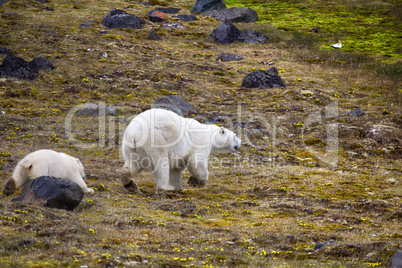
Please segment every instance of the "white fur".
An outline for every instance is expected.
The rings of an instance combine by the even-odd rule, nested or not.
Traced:
[[[17,189],[25,184],[28,180],[37,178],[41,176],[48,176],[71,180],[79,185],[83,189],[84,193],[92,193],[95,191],[87,187],[83,179],[85,177],[84,168],[82,164],[78,158],[75,158],[64,153],[61,153],[51,150],[42,149],[29,154],[19,161],[13,173],[11,180],[14,180],[15,185],[15,189]]]
[[[187,167],[189,171],[201,185],[205,185],[208,179],[208,158],[210,154],[228,153],[236,151],[241,145],[241,140],[231,131],[215,125],[203,124],[193,119],[184,118],[171,111],[160,109],[151,109],[140,114],[133,119],[127,127],[125,131],[122,146],[122,152],[125,162],[121,171],[123,175],[122,181],[125,186],[131,183],[135,184],[130,177],[145,169],[153,170],[156,182],[157,190],[182,190],[181,175],[183,170]]]

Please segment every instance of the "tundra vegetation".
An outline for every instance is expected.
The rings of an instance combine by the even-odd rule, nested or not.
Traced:
[[[75,212],[71,212],[11,202],[20,190],[11,197],[0,197],[0,263],[2,267],[183,267],[389,267],[391,256],[401,248],[401,201],[401,93],[400,1],[357,0],[351,1],[261,1],[227,0],[227,6],[246,6],[256,9],[261,20],[252,24],[236,23],[237,28],[259,31],[272,40],[264,44],[234,43],[227,46],[216,43],[206,37],[222,22],[201,15],[193,22],[180,21],[186,28],[168,29],[147,21],[142,29],[107,29],[99,22],[115,7],[147,19],[147,13],[156,7],[180,7],[180,14],[189,14],[195,1],[151,0],[152,7],[141,5],[139,0],[83,0],[60,1],[12,0],[0,6],[0,47],[7,47],[12,54],[28,61],[42,55],[53,62],[55,70],[41,71],[36,81],[0,78],[0,176],[3,183],[12,175],[12,165],[34,150],[45,148],[67,153],[80,159],[85,167],[87,185],[96,191],[86,196]],[[122,187],[117,170],[123,165],[119,150],[123,130],[133,116],[151,107],[157,98],[177,93],[199,110],[185,115],[202,120],[208,118],[238,133],[244,143],[239,153],[211,158],[209,182],[205,189],[187,186],[188,173],[183,174],[184,191],[155,194],[155,182],[152,173],[143,172],[136,176],[142,194],[131,194]],[[287,87],[268,89],[241,89],[242,78],[252,70],[271,67],[259,63],[273,61]],[[71,116],[78,106],[88,102],[117,106],[118,114],[104,118]],[[222,52],[230,52],[246,58],[235,62],[216,62],[215,58]],[[158,41],[145,40],[153,26],[163,40]],[[359,117],[346,113],[360,107],[366,115]],[[343,49],[334,50],[329,45],[342,40]],[[95,20],[89,28],[80,27],[80,22]],[[335,150],[337,159],[326,154]],[[334,106],[336,113],[327,113]],[[318,33],[310,32],[319,26]],[[168,21],[176,20],[169,14]]]

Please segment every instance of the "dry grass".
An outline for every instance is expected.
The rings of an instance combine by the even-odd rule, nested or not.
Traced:
[[[81,159],[88,175],[87,183],[96,190],[94,196],[86,196],[75,213],[10,202],[11,198],[1,196],[0,263],[2,267],[138,267],[222,267],[388,267],[391,255],[401,247],[401,84],[398,75],[385,75],[378,66],[388,68],[394,74],[400,73],[400,62],[387,66],[370,57],[337,51],[319,51],[308,46],[316,41],[312,38],[278,30],[271,26],[239,24],[237,28],[258,30],[270,36],[273,42],[261,45],[236,43],[224,47],[206,38],[220,22],[200,16],[196,22],[183,22],[187,29],[171,30],[156,28],[164,40],[158,42],[145,40],[153,24],[148,22],[142,30],[106,29],[100,23],[85,29],[78,25],[91,18],[99,22],[113,8],[133,7],[128,12],[144,17],[150,9],[139,5],[139,1],[54,1],[44,4],[35,1],[15,0],[0,6],[0,47],[8,47],[13,54],[29,61],[36,56],[49,57],[57,68],[52,71],[42,71],[34,82],[0,78],[0,110],[7,113],[0,116],[0,177],[4,183],[11,175],[12,169],[3,170],[30,152],[44,147],[66,152]],[[119,154],[119,137],[132,116],[150,107],[158,97],[178,93],[200,110],[192,116],[202,119],[220,114],[224,119],[222,124],[239,132],[245,143],[239,154],[211,158],[209,185],[202,189],[193,189],[185,183],[185,191],[155,195],[155,184],[151,173],[143,172],[136,177],[143,194],[131,195],[121,186],[117,171],[123,163]],[[106,136],[99,135],[99,122],[97,118],[74,118],[72,122],[74,139],[89,145],[88,149],[72,143],[65,131],[65,122],[72,108],[86,102],[100,102],[118,107],[118,116],[105,118]],[[279,89],[240,89],[242,78],[254,68],[262,68],[261,60],[274,60],[287,87]],[[338,165],[335,167],[325,162],[328,125],[337,123],[339,133]],[[241,55],[247,59],[238,62],[220,63],[213,60],[223,51]],[[346,116],[344,112],[357,107],[363,108],[367,115],[360,118]],[[326,119],[325,108],[338,101],[338,116]],[[316,242],[336,241],[318,251],[313,250]],[[318,111],[322,120],[307,126],[308,119]],[[190,13],[193,1],[184,1],[182,13]],[[238,117],[249,125],[243,129],[237,129]],[[108,56],[104,61],[100,56],[105,51]],[[55,11],[42,11],[47,5]],[[159,2],[171,6],[179,6],[169,2]]]

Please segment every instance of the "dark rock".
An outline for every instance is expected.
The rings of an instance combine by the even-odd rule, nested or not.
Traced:
[[[12,77],[29,80],[34,80],[38,75],[38,71],[29,64],[29,63],[22,59],[18,57],[8,54],[0,67],[0,77]]]
[[[148,19],[149,17],[150,21],[155,22],[165,22],[166,20],[166,14],[162,12],[155,10],[151,10],[153,11],[148,12]]]
[[[176,15],[178,16],[174,16],[174,17],[179,19],[183,21],[195,21],[196,19],[195,15]]]
[[[248,23],[250,22],[254,22],[258,20],[258,15],[256,11],[250,8],[243,8],[231,7],[233,8],[226,9],[214,10],[203,12],[202,15],[210,17],[212,17],[218,20],[223,21],[227,20],[233,23],[242,22]]]
[[[263,34],[260,33],[255,31],[249,30],[243,30],[240,34],[237,40],[237,41],[251,43],[256,44],[260,44],[269,41],[269,38]]]
[[[211,10],[226,9],[226,6],[223,0],[197,0],[191,11],[191,13],[200,13]]]
[[[209,37],[210,38],[212,38],[217,42],[224,44],[229,44],[237,40],[241,33],[239,29],[235,27],[231,22],[225,21],[213,31]]]
[[[185,28],[182,24],[175,22],[168,22],[163,24],[162,23],[161,27],[168,28]]]
[[[316,28],[312,28],[311,32],[316,33],[320,33],[320,28],[318,27],[314,27]]]
[[[76,183],[70,180],[46,176],[42,176],[33,180],[29,180],[27,184],[23,188],[20,197],[12,199],[13,203],[17,201],[31,204],[60,209],[73,210],[78,206],[84,196],[84,193],[81,187]]]
[[[9,165],[8,165],[1,170],[1,171],[5,171],[14,169],[16,166],[17,165],[11,165],[13,164]]]
[[[117,28],[129,28],[127,27],[138,29],[142,28],[144,24],[144,20],[143,19],[132,14],[130,14],[122,10],[117,9],[113,9],[112,11],[105,16],[102,22],[103,25],[107,27],[112,29]]]
[[[175,14],[179,12],[180,10],[180,8],[172,8],[174,7],[162,8],[159,7],[154,10],[167,14]]]
[[[402,268],[402,251],[397,251],[399,252],[395,252],[391,259],[391,268]]]
[[[86,28],[90,27],[94,24],[97,24],[97,22],[93,20],[88,20],[80,24],[80,27]]]
[[[335,241],[331,240],[330,241],[320,242],[316,243],[316,244],[313,250],[315,251],[320,249],[325,246],[328,245],[336,243]]]
[[[147,39],[150,40],[162,40],[162,37],[158,34],[154,28],[152,28],[149,33]]]
[[[197,110],[197,109],[187,102],[185,99],[178,95],[169,95],[157,99],[155,103],[153,104],[152,108],[159,108],[169,110],[181,115],[187,111],[190,110]]]
[[[54,11],[54,9],[49,7],[45,7],[44,10],[45,11]]]
[[[52,70],[56,67],[54,67],[52,62],[49,60],[43,57],[35,57],[30,63],[29,61],[29,65],[33,68],[37,70]]]
[[[0,0],[0,6],[10,1],[8,0]]]
[[[6,48],[0,47],[0,54],[2,54],[6,55],[10,54],[9,50]]]
[[[358,117],[365,116],[366,114],[363,109],[359,108],[354,109],[356,110],[350,110],[346,112],[346,115],[349,115]]]
[[[221,61],[225,62],[232,61],[236,61],[243,60],[244,58],[240,56],[233,54],[225,52],[224,52],[220,54],[219,54],[216,59],[216,61]]]
[[[76,116],[82,116],[95,117],[110,116],[114,116],[117,112],[117,108],[116,108],[112,106],[108,106],[101,104],[89,103],[85,103],[82,108],[77,114]]]
[[[274,88],[285,87],[285,85],[280,77],[276,68],[272,67],[266,71],[259,69],[252,72],[246,75],[242,82],[242,87],[249,88],[261,88],[259,89],[268,88]]]
[[[47,0],[35,0],[38,2],[43,3],[47,3]]]

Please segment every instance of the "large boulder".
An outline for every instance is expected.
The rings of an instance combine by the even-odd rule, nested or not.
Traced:
[[[169,95],[157,99],[155,103],[153,104],[152,108],[159,108],[169,110],[181,115],[187,111],[190,110],[197,110],[195,107],[190,104],[182,97],[178,95]]]
[[[269,40],[269,38],[263,34],[255,31],[249,30],[245,29],[247,30],[243,30],[237,39],[237,41],[241,42],[245,42],[255,44],[259,44],[270,41]]]
[[[285,87],[284,83],[280,77],[276,68],[272,67],[266,71],[259,69],[252,72],[246,75],[242,82],[242,87],[247,88],[261,88],[259,89],[276,88]]]
[[[0,67],[0,77],[11,77],[23,79],[28,80],[34,80],[38,75],[38,70],[33,66],[23,59],[10,54],[8,54]]]
[[[243,8],[233,7],[228,9],[212,10],[203,12],[202,15],[210,17],[212,17],[218,20],[223,21],[227,20],[233,23],[242,22],[248,23],[250,22],[254,22],[258,20],[258,15],[256,11],[250,8]]]
[[[133,28],[138,29],[142,28],[144,24],[144,20],[143,19],[132,14],[130,14],[122,10],[116,9],[112,9],[112,11],[107,14],[104,18],[102,22],[103,25],[107,27],[112,29],[117,28]]]
[[[229,21],[225,21],[213,31],[209,37],[210,38],[212,38],[217,42],[224,44],[229,44],[237,40],[241,33],[241,31],[231,23]]]
[[[13,203],[17,201],[36,205],[54,208],[70,210],[74,210],[84,197],[84,193],[81,187],[76,183],[70,180],[69,180],[46,176],[42,176],[30,181],[23,187],[20,197],[12,199]]]
[[[226,6],[223,0],[197,0],[191,11],[191,13],[200,13],[211,10],[226,9]]]

